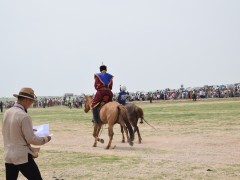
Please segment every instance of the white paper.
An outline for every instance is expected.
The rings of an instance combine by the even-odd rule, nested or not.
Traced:
[[[44,124],[37,126],[33,126],[33,130],[35,135],[42,137],[49,136],[50,135],[49,128],[49,124]]]

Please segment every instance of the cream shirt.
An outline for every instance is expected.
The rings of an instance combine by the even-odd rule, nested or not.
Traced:
[[[34,136],[32,121],[29,115],[25,112],[23,107],[19,104],[15,104],[14,107],[13,107],[9,109],[4,113],[2,125],[2,132],[4,143],[4,158],[6,163],[11,163],[16,165],[26,163],[28,162],[28,153],[34,155],[32,156],[37,157],[40,148],[35,148],[31,147],[31,143],[33,145],[42,145],[48,142],[48,138],[46,137],[39,137],[35,135]]]

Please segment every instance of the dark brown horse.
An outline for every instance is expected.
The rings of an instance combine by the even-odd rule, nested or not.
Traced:
[[[108,128],[109,142],[107,146],[106,145],[106,149],[110,149],[113,137],[114,134],[113,129],[114,124],[119,123],[123,129],[126,134],[129,145],[133,146],[134,135],[132,127],[128,120],[127,112],[126,108],[122,105],[116,102],[109,102],[102,107],[99,113],[99,115],[100,119],[98,123],[94,123],[93,138],[94,136],[95,140],[93,146],[94,147],[98,146],[97,145],[97,141],[104,142],[103,140],[99,138],[99,133],[103,124],[108,124]],[[86,113],[90,110],[90,106],[92,101],[92,96],[85,96],[84,106],[84,110]]]
[[[140,123],[143,123],[143,120],[148,124],[144,118],[144,114],[142,108],[141,108],[133,103],[127,103],[125,106],[127,110],[128,114],[128,119],[131,124],[132,125],[134,129],[134,134],[136,131],[138,135],[138,139],[139,145],[142,141],[142,138],[140,134],[140,132],[138,126],[138,121],[139,117],[141,119]],[[125,142],[125,138],[124,136],[123,129],[121,126],[122,138],[122,142]]]

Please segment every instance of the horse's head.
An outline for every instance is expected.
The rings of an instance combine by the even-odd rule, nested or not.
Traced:
[[[91,109],[90,106],[91,108],[92,96],[89,96],[85,95],[84,100],[84,112],[86,113]]]

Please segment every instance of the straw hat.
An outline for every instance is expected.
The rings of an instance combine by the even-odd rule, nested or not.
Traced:
[[[31,88],[22,88],[19,93],[20,94],[13,94],[13,96],[18,98],[19,96],[34,100],[36,99],[36,97],[34,93],[34,90]]]

